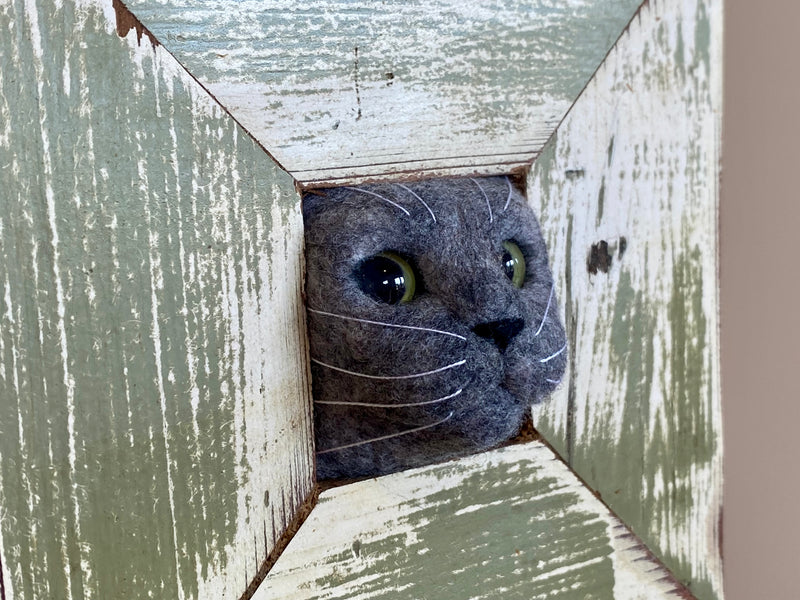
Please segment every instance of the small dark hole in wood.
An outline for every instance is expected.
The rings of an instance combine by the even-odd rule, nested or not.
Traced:
[[[587,263],[587,269],[590,274],[596,274],[599,272],[607,273],[611,267],[613,259],[610,253],[608,243],[604,240],[601,241],[591,246]]]

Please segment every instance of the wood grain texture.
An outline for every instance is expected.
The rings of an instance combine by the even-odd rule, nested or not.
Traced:
[[[293,176],[306,185],[324,185],[385,176],[505,173],[532,161],[635,11],[641,0],[500,0],[489,3],[463,0],[360,2],[317,0],[299,3],[282,0],[129,0],[125,3],[178,59]]]
[[[0,1],[0,559],[4,599],[237,598],[312,487],[311,425],[302,303],[302,222],[294,183],[164,50],[130,29],[121,39],[111,1]]]
[[[6,598],[237,598],[310,488],[310,437],[302,314],[299,308],[301,223],[292,182],[166,53],[130,22],[119,29],[110,1],[0,0],[0,522],[0,581]],[[572,371],[556,401],[537,411],[537,424],[582,476],[701,599],[721,598],[718,530],[721,451],[717,354],[716,216],[720,91],[721,0],[658,0],[646,5],[540,156],[529,178],[530,195],[542,213],[573,341]],[[198,77],[305,184],[418,173],[505,172],[535,156],[634,9],[636,2],[421,5],[388,3],[368,10],[352,3],[137,2],[131,6]],[[548,471],[548,458],[533,447],[525,457],[487,455],[461,472],[452,464],[330,493],[293,544],[322,544],[315,566],[328,575],[294,589],[273,573],[259,594],[282,588],[287,597],[335,597],[358,584],[374,595],[426,585],[444,595],[474,589],[566,598],[592,581],[604,587],[594,597],[657,598],[668,589],[636,596],[637,585],[652,581],[636,569],[640,554],[621,551],[622,530],[568,474]],[[485,526],[513,521],[515,506],[529,516],[514,530]],[[326,532],[348,509],[352,518],[335,540]],[[403,481],[390,498],[381,497],[385,481]],[[519,540],[536,562],[516,558]],[[286,582],[314,576],[292,568]],[[458,574],[443,585],[441,564]],[[367,540],[375,541],[376,553],[362,551]],[[571,549],[583,542],[585,561]]]
[[[646,4],[590,83],[531,170],[528,198],[540,209],[571,341],[571,368],[554,400],[536,410],[535,425],[578,473],[700,599],[722,598],[720,547],[722,457],[719,369],[717,259],[717,218],[720,140],[722,3],[718,0],[655,0]]]
[[[626,530],[546,446],[536,441],[433,466],[373,479],[323,492],[313,513],[279,560],[252,600],[371,599],[395,600],[425,598],[445,600],[483,599],[574,600],[614,598],[618,600],[677,598],[682,590]]]

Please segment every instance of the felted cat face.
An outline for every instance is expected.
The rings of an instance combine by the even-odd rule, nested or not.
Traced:
[[[305,197],[308,324],[313,381],[318,478],[322,479],[382,474],[489,448],[517,434],[531,403],[538,402],[558,385],[566,365],[566,339],[559,317],[546,249],[535,215],[507,177],[430,180],[405,184],[382,184],[332,189]]]

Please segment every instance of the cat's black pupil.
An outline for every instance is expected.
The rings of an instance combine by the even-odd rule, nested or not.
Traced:
[[[517,263],[517,259],[512,256],[508,250],[504,250],[502,257],[503,266],[505,273],[509,280],[513,280],[515,273],[515,268]]]
[[[379,301],[390,304],[398,304],[403,297],[406,291],[405,277],[401,266],[394,261],[384,256],[374,256],[362,262],[357,271],[358,284],[364,293]]]

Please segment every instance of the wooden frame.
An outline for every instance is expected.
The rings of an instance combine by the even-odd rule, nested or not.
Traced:
[[[406,589],[425,596],[428,589],[481,596],[500,588],[530,595],[534,580],[540,596],[587,593],[618,598],[651,598],[690,593],[700,598],[722,598],[718,541],[721,473],[716,272],[716,224],[721,84],[721,0],[632,1],[512,2],[493,12],[474,4],[384,5],[360,15],[323,1],[297,10],[275,3],[188,2],[104,1],[1,0],[0,5],[0,202],[0,280],[4,285],[0,350],[0,597],[238,597],[274,558],[315,496],[302,302],[300,192],[306,186],[418,175],[487,174],[527,168],[528,198],[541,213],[572,343],[571,372],[553,401],[536,410],[536,425],[575,473],[556,462],[552,449],[534,443],[326,492],[254,597],[354,597],[347,581],[384,580],[363,598]],[[498,542],[515,542],[515,563],[476,558],[474,578],[425,557],[442,528],[429,513],[437,506],[466,517],[459,522]],[[567,527],[541,530],[551,543],[594,548],[590,557],[566,552],[530,563],[541,542],[497,527],[497,506],[512,505],[522,534],[555,497]],[[365,550],[397,535],[422,559],[413,569],[386,569],[396,555]],[[314,532],[350,504],[355,493],[364,501],[330,538]],[[339,577],[302,582],[309,544],[317,544],[316,567]],[[669,577],[577,476],[607,504],[675,575]],[[386,502],[387,489],[406,494],[404,502]],[[339,52],[319,59],[321,39]]]

